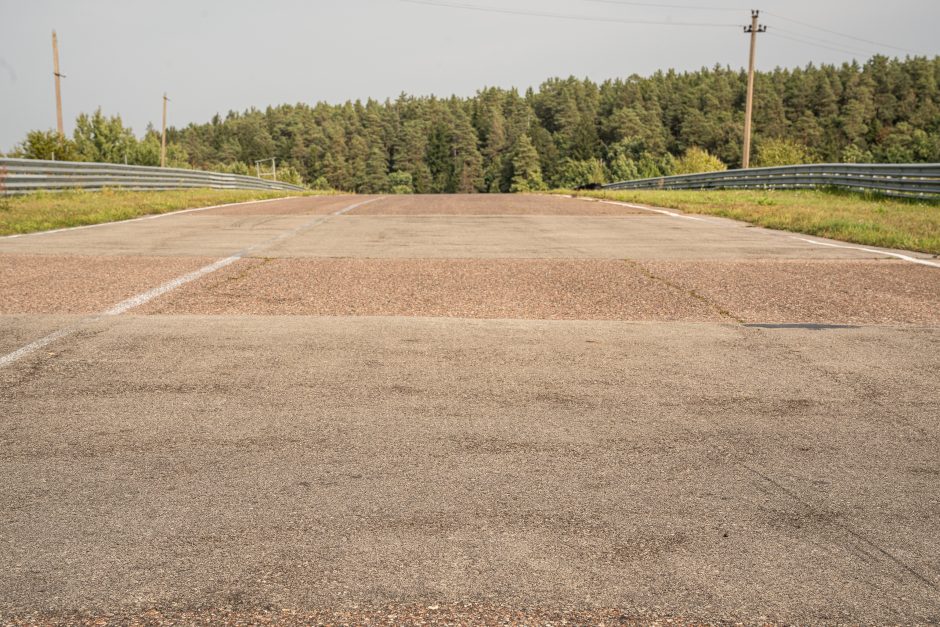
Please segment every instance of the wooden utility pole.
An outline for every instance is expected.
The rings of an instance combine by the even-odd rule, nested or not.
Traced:
[[[746,169],[750,167],[753,103],[753,97],[755,77],[755,68],[756,46],[757,34],[762,33],[766,31],[766,27],[759,25],[759,10],[752,10],[752,21],[750,26],[744,27],[744,32],[750,34],[750,49],[749,68],[747,90],[742,167]]]
[[[62,105],[60,80],[63,76],[60,72],[59,57],[58,52],[57,35],[54,29],[52,32],[52,40],[54,64],[55,89],[57,113],[57,128],[59,136],[64,137],[64,131]]]
[[[162,132],[161,145],[161,156],[160,167],[166,167],[166,133],[167,111],[167,105],[168,99],[166,93],[164,93],[163,98]]]

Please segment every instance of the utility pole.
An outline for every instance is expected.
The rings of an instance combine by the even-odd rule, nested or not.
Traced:
[[[160,167],[166,167],[166,133],[167,111],[167,105],[168,99],[166,94],[164,92],[163,97],[162,133],[161,144],[161,163]]]
[[[752,125],[753,103],[753,96],[755,77],[755,63],[757,34],[762,33],[766,31],[766,27],[759,24],[759,10],[752,10],[752,19],[751,26],[744,26],[744,32],[750,34],[750,51],[746,106],[744,133],[744,139],[742,163],[742,167],[746,169],[750,167],[751,141]]]
[[[60,72],[58,49],[56,30],[52,30],[52,40],[54,64],[55,89],[57,113],[57,128],[59,136],[64,137],[64,131],[62,105],[60,79],[64,77]]]

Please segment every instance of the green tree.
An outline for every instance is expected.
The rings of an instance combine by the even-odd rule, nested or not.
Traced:
[[[398,172],[393,172],[388,175],[388,184],[387,186],[392,194],[410,194],[414,193],[412,175],[408,172],[396,171]]]
[[[636,144],[628,140],[613,144],[608,150],[607,168],[608,170],[608,179],[612,181],[621,181],[632,180],[640,178],[640,173],[633,155],[635,154]],[[641,150],[640,154],[646,154],[646,152]]]
[[[471,124],[469,118],[463,110],[458,107],[455,111],[453,129],[451,133],[451,145],[453,152],[453,175],[452,184],[448,187],[453,191],[460,193],[468,193],[484,191],[483,159],[478,147],[479,140],[475,130]]]
[[[514,148],[512,162],[513,173],[510,191],[514,193],[538,191],[544,189],[545,185],[542,177],[538,154],[528,136],[523,134],[518,139]]]
[[[840,162],[853,164],[856,163],[871,163],[874,158],[870,151],[864,150],[855,144],[851,144],[842,151]]]
[[[323,176],[321,176],[314,180],[311,186],[313,190],[327,191],[332,189],[327,178]]]
[[[727,166],[719,159],[706,150],[696,147],[690,147],[676,162],[674,174],[689,174],[722,171],[726,170]]]
[[[125,128],[119,116],[106,117],[99,107],[92,115],[80,114],[76,120],[76,126],[73,136],[75,146],[80,160],[97,162],[122,163],[130,158],[134,151],[137,142],[130,128]]]
[[[292,164],[285,164],[283,165],[278,165],[276,173],[278,181],[289,183],[294,185],[303,186],[305,183],[303,176]]]
[[[632,180],[640,178],[639,170],[635,161],[623,154],[616,156],[613,160],[609,162],[608,167],[609,179],[612,181],[621,181]]]
[[[20,158],[65,161],[75,161],[79,159],[77,148],[74,142],[54,131],[36,131],[28,132],[26,139],[13,150],[10,156]]]
[[[388,161],[386,153],[381,146],[373,146],[365,166],[364,178],[358,189],[359,193],[370,193],[374,194],[383,193],[388,189]]]
[[[757,145],[755,164],[759,167],[765,167],[806,164],[815,162],[814,157],[807,147],[793,140],[787,139],[776,139],[772,138],[759,141]]]
[[[396,156],[394,166],[397,171],[407,173],[411,176],[411,185],[416,193],[430,193],[432,183],[432,176],[428,161],[428,124],[422,119],[410,119],[402,123],[395,145]]]
[[[167,152],[170,165],[212,169],[251,169],[256,159],[276,158],[279,165],[292,167],[306,180],[325,179],[329,188],[353,191],[391,190],[389,172],[410,173],[414,192],[510,191],[516,172],[516,150],[525,135],[537,154],[542,180],[553,185],[592,185],[604,180],[653,177],[720,166],[708,158],[695,162],[685,151],[698,147],[729,166],[740,164],[747,74],[741,70],[714,66],[694,72],[665,71],[596,83],[576,78],[552,79],[524,92],[487,87],[470,98],[415,97],[402,94],[397,100],[286,105],[215,115],[207,123],[167,129]],[[757,73],[755,102],[756,164],[808,161],[940,162],[940,57],[895,59],[877,55],[866,62],[778,69]],[[73,140],[57,144],[53,133],[30,133],[12,154],[85,160],[155,164],[159,162],[159,134],[149,127],[139,140],[115,117],[106,117],[100,110],[80,117]]]
[[[161,138],[155,131],[150,130],[142,140],[131,145],[128,154],[128,163],[135,165],[160,166]],[[177,143],[168,143],[166,153],[166,163],[168,167],[185,168],[191,167],[187,154],[183,146]]]
[[[554,182],[556,187],[567,189],[576,189],[598,186],[606,183],[606,175],[603,163],[597,159],[582,160],[564,159],[560,165]]]

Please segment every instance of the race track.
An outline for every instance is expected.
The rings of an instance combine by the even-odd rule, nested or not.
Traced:
[[[220,616],[226,620],[393,622],[407,615],[442,622],[663,620],[816,623],[931,623],[940,616],[940,259],[903,251],[884,251],[673,211],[552,196],[330,196],[251,203],[0,240],[0,621],[83,618]]]

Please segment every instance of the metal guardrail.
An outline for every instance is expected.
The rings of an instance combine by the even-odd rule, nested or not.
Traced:
[[[135,190],[164,190],[196,188],[302,191],[302,187],[287,183],[241,175],[174,168],[165,168],[102,163],[51,161],[41,160],[0,158],[0,194],[16,194],[37,191],[57,191],[73,189],[98,190],[105,188],[117,188]]]
[[[940,197],[940,164],[819,164],[747,169],[653,178],[627,181],[604,185],[603,189],[620,190],[639,189],[690,190],[751,188],[772,189],[796,189],[830,187],[853,190],[871,190],[890,195],[917,198]]]

